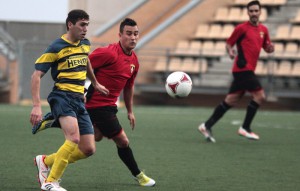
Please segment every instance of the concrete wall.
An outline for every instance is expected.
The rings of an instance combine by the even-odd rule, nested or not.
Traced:
[[[95,31],[104,24],[119,14],[133,3],[137,1],[138,0],[70,0],[69,3],[69,10],[76,9],[82,9],[86,11],[90,16],[90,24],[89,28],[88,37],[91,37],[94,32]]]

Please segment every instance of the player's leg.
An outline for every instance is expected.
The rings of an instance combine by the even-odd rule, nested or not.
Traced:
[[[95,142],[94,131],[92,124],[92,123],[88,114],[84,107],[84,105],[81,106],[84,108],[82,108],[84,112],[77,116],[79,127],[80,136],[80,140],[78,145],[72,154],[69,159],[69,163],[73,163],[79,160],[84,159],[94,154],[96,150]]]
[[[94,126],[94,132],[95,140],[96,142],[100,142],[103,138],[103,135],[99,128],[98,128],[96,124],[92,125]]]
[[[225,113],[239,101],[244,94],[243,88],[239,83],[239,76],[234,76],[234,80],[233,80],[229,89],[228,93],[225,98],[214,110],[212,114],[208,119],[207,121],[203,123],[198,126],[198,130],[201,132],[208,142],[216,142],[212,135],[212,129],[213,125],[221,119]]]
[[[129,146],[129,141],[127,137],[127,136],[123,130],[121,130],[121,132],[116,136],[112,138],[116,144],[118,152],[118,154],[120,158],[128,168],[131,172],[133,176],[134,176],[138,175],[141,171],[139,169],[137,164],[135,160],[131,149]]]
[[[244,93],[235,93],[231,94],[228,94],[225,98],[214,110],[214,111],[207,121],[199,125],[198,130],[201,132],[208,142],[216,142],[212,134],[212,129],[213,125],[221,119],[226,112],[238,102],[241,98],[243,94]]]
[[[92,122],[94,126],[95,136],[95,141],[100,141],[102,138],[104,136],[115,141],[117,148],[119,157],[132,173],[135,178],[139,177],[139,181],[140,185],[145,186],[155,186],[155,181],[145,175],[139,169],[135,160],[131,149],[129,146],[129,142],[127,136],[123,130],[120,124],[116,115],[118,111],[116,107],[99,107],[101,108],[91,109],[87,110],[90,116]]]
[[[255,92],[251,92],[253,98],[249,103],[247,107],[247,110],[245,118],[243,125],[243,128],[251,132],[251,130],[250,126],[253,119],[256,113],[259,108],[259,107],[265,99],[265,95],[263,90],[262,90]]]
[[[250,139],[257,140],[259,139],[259,136],[253,132],[252,132],[251,128],[251,124],[256,114],[259,107],[263,102],[265,99],[265,94],[263,90],[262,89],[260,90],[255,92],[251,92],[253,98],[249,103],[247,107],[246,115],[242,126],[239,130],[238,133],[240,135]]]
[[[254,73],[255,72],[249,72],[248,74],[247,72],[247,77],[244,84],[246,90],[250,92],[252,96],[252,100],[249,103],[247,107],[246,115],[242,126],[239,128],[238,133],[240,135],[250,139],[258,140],[259,138],[258,134],[253,133],[250,126],[260,105],[262,104],[265,99],[265,94],[263,89],[258,79]]]
[[[147,176],[139,169],[133,154],[132,150],[129,145],[129,141],[127,136],[125,132],[122,129],[121,132],[116,136],[112,138],[116,144],[117,146],[118,154],[120,158],[123,162],[128,168],[131,172],[132,174],[142,187],[143,186],[153,186],[155,185],[155,181],[149,177]]]
[[[80,141],[78,145],[75,149],[73,153],[71,155],[68,162],[70,164],[82,159],[84,159],[90,156],[95,153],[96,148],[95,146],[94,135],[92,134],[89,134],[85,135],[81,135],[80,137]],[[42,183],[45,181],[55,160],[56,154],[57,153],[52,153],[54,154],[46,155],[38,155],[35,159],[35,163],[39,171],[41,171],[41,178],[39,178],[39,182]]]
[[[64,92],[52,92],[48,97],[48,101],[50,105],[52,114],[58,119],[65,137],[65,141],[62,146],[58,149],[56,153],[50,156],[51,157],[55,156],[54,161],[49,174],[46,181],[42,186],[42,190],[48,187],[55,186],[59,187],[59,180],[62,176],[69,162],[68,162],[70,157],[77,147],[80,140],[80,136],[78,123],[78,119],[76,118],[78,111],[76,111],[79,107],[78,103],[80,103],[77,98],[72,96]],[[46,157],[46,160],[50,157]]]
[[[70,157],[78,145],[80,139],[78,123],[76,118],[71,116],[63,116],[59,118],[60,123],[66,139],[65,143],[64,143],[56,153],[55,160],[51,168],[50,174],[49,175],[47,179],[48,182],[58,181],[61,177],[68,164],[68,161]]]
[[[241,97],[241,94],[228,94],[222,102],[217,106],[212,114],[209,118],[205,123],[205,125],[207,129],[211,129],[215,123],[219,121],[227,111],[237,103],[237,101],[239,101]]]
[[[41,189],[44,190],[52,190],[50,189],[64,190],[66,190],[59,186],[59,181],[63,174],[68,164],[68,161],[70,157],[78,145],[79,141],[79,132],[78,123],[76,118],[72,116],[61,116],[59,119],[63,131],[66,139],[64,143],[58,150],[55,155],[55,158],[49,174],[45,182],[42,184]]]

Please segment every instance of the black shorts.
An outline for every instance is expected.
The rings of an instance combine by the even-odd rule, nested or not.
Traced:
[[[122,128],[120,124],[116,115],[117,111],[118,113],[117,107],[113,106],[107,106],[103,107],[95,108],[91,109],[87,109],[88,112],[90,116],[92,122],[94,126],[94,128],[98,128],[104,136],[110,139],[114,137],[119,134],[122,130]]]
[[[233,81],[231,84],[228,94],[239,93],[245,93],[246,91],[251,92],[255,92],[263,89],[257,77],[254,73],[253,71],[245,71],[243,72],[234,72],[233,75]]]

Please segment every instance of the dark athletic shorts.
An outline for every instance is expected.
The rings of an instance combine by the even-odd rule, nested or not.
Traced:
[[[53,115],[55,119],[57,119],[61,116],[71,116],[77,118],[79,127],[80,135],[90,134],[94,134],[94,130],[89,116],[88,113],[85,108],[83,97],[73,93],[61,91],[52,91],[49,95],[47,100],[51,108],[52,115]]]
[[[122,128],[120,124],[116,115],[118,111],[117,107],[115,106],[103,106],[105,107],[100,107],[91,109],[87,109],[88,112],[90,116],[92,122],[94,126],[94,128],[98,128],[104,136],[110,139],[118,135],[122,130]]]
[[[251,92],[255,92],[263,89],[257,77],[254,73],[253,71],[245,71],[243,72],[234,72],[233,75],[233,82],[232,82],[228,93],[230,94],[237,93],[245,93],[246,91]]]

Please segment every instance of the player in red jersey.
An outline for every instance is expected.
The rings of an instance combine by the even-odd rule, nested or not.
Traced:
[[[274,45],[271,43],[267,27],[259,23],[259,17],[261,13],[261,6],[259,1],[252,1],[247,4],[247,8],[249,19],[247,22],[237,25],[233,32],[226,42],[226,48],[229,55],[234,61],[232,71],[233,77],[233,81],[228,93],[225,98],[215,109],[212,115],[206,122],[199,125],[198,129],[209,142],[215,142],[211,132],[212,126],[224,115],[227,110],[236,105],[237,102],[242,98],[247,90],[252,95],[252,99],[248,105],[246,115],[243,124],[238,130],[238,134],[247,138],[255,140],[259,140],[259,136],[253,132],[250,127],[252,121],[259,107],[265,99],[265,93],[258,79],[254,73],[259,56],[261,48],[263,48],[265,52],[270,53],[274,52]],[[233,47],[235,44],[237,48],[237,54]]]
[[[110,91],[108,95],[100,94],[94,90],[93,85],[88,89],[87,96],[86,107],[94,126],[95,134],[95,140],[100,141],[104,136],[115,141],[117,148],[119,157],[128,168],[141,186],[155,186],[155,181],[147,176],[139,169],[132,152],[127,135],[121,126],[116,115],[117,111],[117,107],[116,103],[122,91],[129,121],[132,129],[135,127],[135,117],[133,111],[134,82],[139,69],[139,64],[137,56],[133,50],[137,43],[139,36],[139,30],[136,22],[129,18],[127,18],[121,22],[119,32],[119,42],[103,47],[95,49],[89,57],[92,66],[97,80]]]

